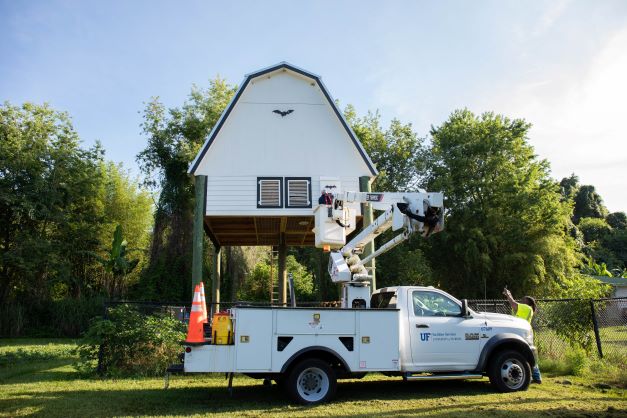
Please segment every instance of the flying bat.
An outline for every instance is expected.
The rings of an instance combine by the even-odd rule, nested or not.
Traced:
[[[272,113],[276,113],[282,116],[283,117],[293,112],[295,110],[291,109],[288,109],[290,110],[282,111],[277,109],[272,111],[274,112]]]

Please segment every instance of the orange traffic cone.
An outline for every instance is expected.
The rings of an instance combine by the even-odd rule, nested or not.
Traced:
[[[200,286],[196,285],[195,287],[193,300],[190,314],[187,337],[185,342],[190,343],[204,343],[203,320],[203,310],[201,304]]]
[[[208,315],[206,301],[203,282],[200,282],[200,291],[201,301],[203,312],[203,323],[208,323]]]

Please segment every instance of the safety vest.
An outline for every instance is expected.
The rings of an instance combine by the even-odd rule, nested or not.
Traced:
[[[517,311],[515,312],[515,316],[522,318],[531,323],[532,318],[533,316],[533,312],[532,308],[528,305],[520,303],[518,303]]]

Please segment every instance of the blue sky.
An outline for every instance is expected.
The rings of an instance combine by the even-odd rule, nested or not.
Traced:
[[[359,113],[379,109],[385,121],[395,117],[413,124],[419,135],[426,136],[431,125],[441,123],[455,108],[466,107],[476,112],[491,110],[533,122],[530,139],[540,157],[549,159],[556,179],[576,172],[583,183],[595,184],[611,211],[627,211],[627,1],[363,1],[99,1],[0,1],[0,100],[17,104],[24,101],[45,102],[69,113],[86,145],[101,139],[110,160],[120,161],[137,174],[135,156],[145,145],[139,127],[144,102],[157,95],[168,106],[180,106],[194,83],[203,86],[218,74],[237,85],[246,73],[284,60],[321,75],[332,95],[344,104],[355,104]]]

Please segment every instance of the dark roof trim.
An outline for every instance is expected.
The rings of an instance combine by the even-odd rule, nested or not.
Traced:
[[[252,79],[282,69],[286,69],[315,80],[349,136],[366,164],[372,175],[376,176],[378,172],[361,144],[352,130],[349,126],[322,82],[319,76],[301,69],[285,62],[269,67],[247,75],[244,81],[210,133],[208,138],[192,163],[188,173],[193,175],[204,157],[206,153],[239,99],[241,95]]]

